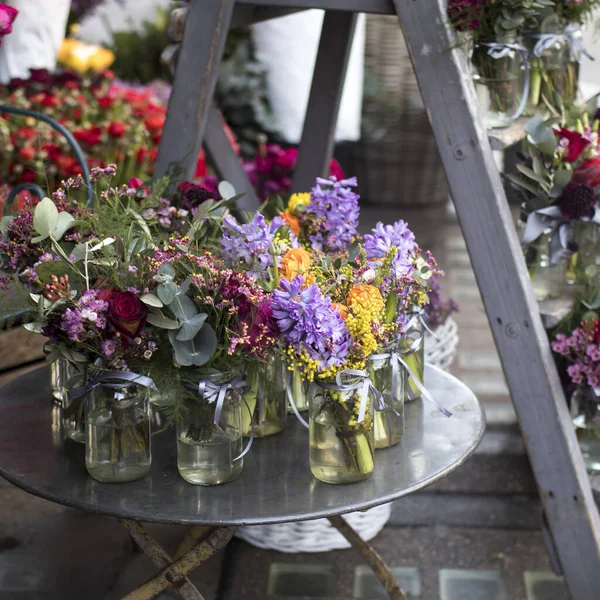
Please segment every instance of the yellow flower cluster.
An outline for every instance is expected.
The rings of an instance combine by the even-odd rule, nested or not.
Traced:
[[[114,61],[115,57],[113,52],[99,46],[87,44],[78,40],[71,38],[66,38],[62,43],[58,55],[58,60],[62,65],[79,73],[83,74],[87,72],[99,73],[110,67]]]
[[[304,213],[306,209],[310,203],[310,193],[294,193],[290,198],[288,202],[287,212],[294,215],[300,214]]]
[[[303,379],[310,382],[314,380],[314,378],[318,371],[319,361],[310,358],[309,353],[305,350],[303,350],[298,354],[291,346],[286,350],[288,369],[293,370],[297,368],[301,371]]]

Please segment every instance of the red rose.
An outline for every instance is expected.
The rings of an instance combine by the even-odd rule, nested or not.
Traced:
[[[115,121],[110,123],[108,130],[109,135],[115,138],[120,138],[125,134],[126,130],[125,124],[121,121]]]
[[[585,183],[593,187],[600,185],[600,156],[595,157],[585,161],[576,169],[573,175],[573,180],[581,183]]]
[[[115,98],[108,96],[104,96],[102,97],[98,97],[97,100],[100,107],[106,109],[110,108],[114,103],[115,102]]]
[[[566,162],[575,162],[581,155],[589,143],[580,133],[565,128],[561,128],[560,132],[556,132],[559,140],[564,139],[568,140],[568,144],[563,159]]]
[[[127,291],[122,292],[113,292],[108,301],[109,305],[108,315],[111,323],[117,331],[119,331],[126,339],[133,339],[139,335],[145,325],[148,311],[147,307],[134,293]]]
[[[152,133],[161,131],[164,125],[165,119],[164,115],[156,114],[150,114],[145,120],[145,124],[147,129]]]
[[[34,148],[33,148],[29,146],[24,146],[26,147],[21,147],[18,152],[20,158],[26,161],[30,161],[34,158],[36,153]]]

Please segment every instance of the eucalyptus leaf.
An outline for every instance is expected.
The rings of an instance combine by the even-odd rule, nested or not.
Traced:
[[[152,325],[159,328],[163,329],[172,330],[178,330],[180,326],[177,321],[164,316],[164,314],[160,311],[155,311],[150,310],[147,316],[147,322]]]
[[[214,200],[208,199],[198,206],[193,218],[193,222],[195,223],[199,221],[207,216],[210,210],[215,204]]]
[[[42,324],[34,322],[32,323],[27,323],[23,325],[24,328],[29,331],[37,334],[41,334],[42,332]]]
[[[10,224],[10,222],[16,217],[10,216],[5,216],[0,219],[0,235],[4,236],[6,233]]]
[[[179,341],[188,341],[193,339],[198,333],[203,326],[208,316],[206,313],[200,313],[183,323],[180,329],[177,333],[176,338]]]
[[[186,294],[191,284],[192,279],[188,277],[179,287],[178,291],[177,292],[177,296],[182,296]]]
[[[234,186],[230,183],[226,181],[222,181],[218,186],[218,190],[220,195],[223,199],[227,200],[234,197],[236,193]]]
[[[33,226],[36,232],[41,236],[49,237],[54,231],[58,223],[59,213],[57,208],[53,201],[48,198],[44,198],[35,207],[33,218]]]
[[[163,307],[163,303],[158,297],[153,294],[145,294],[140,297],[140,300],[147,305],[153,307],[159,308]]]
[[[531,169],[521,164],[517,164],[517,168],[519,172],[533,180],[541,184],[546,183],[543,177],[539,176]]]
[[[193,301],[189,297],[185,296],[176,296],[174,300],[168,304],[168,308],[174,313],[180,323],[187,321],[196,315],[198,311]]]
[[[166,263],[159,268],[155,276],[154,275],[154,280],[160,283],[172,282],[175,276],[175,271],[173,267],[170,263]]]
[[[59,277],[66,275],[69,271],[69,266],[62,261],[49,260],[41,263],[35,268],[36,274],[42,283],[47,284],[51,282],[52,275]]]
[[[77,222],[69,213],[65,212],[61,212],[58,216],[57,224],[52,234],[55,240],[60,240],[63,236],[65,232],[74,226]]]
[[[217,347],[217,338],[213,329],[209,324],[205,324],[192,341],[180,341],[176,339],[176,332],[172,331],[169,332],[169,338],[174,350],[175,355],[175,359],[181,366],[201,366],[207,363],[211,359],[215,352]]]
[[[161,302],[165,305],[170,305],[175,300],[177,292],[177,285],[171,281],[172,282],[163,283],[156,287],[156,291],[157,295]]]

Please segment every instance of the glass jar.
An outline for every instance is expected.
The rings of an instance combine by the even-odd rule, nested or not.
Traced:
[[[230,387],[225,394],[218,423],[215,423],[215,414],[218,404],[218,391],[220,387],[231,383],[234,378],[234,372],[181,375],[177,401],[183,408],[183,415],[177,423],[177,442],[178,470],[183,479],[195,485],[210,486],[222,484],[235,480],[243,470],[242,414],[246,411],[240,393],[235,387]],[[212,385],[213,396],[209,400],[198,396],[199,383],[203,379],[206,385]]]
[[[414,379],[415,377],[422,386],[424,381],[425,347],[425,329],[422,319],[419,314],[414,314],[407,328],[405,337],[399,342],[399,348],[402,358],[414,376],[406,374],[406,381],[404,387],[404,398],[405,402],[411,402],[421,397],[421,390]]]
[[[541,31],[523,33],[522,39],[529,56],[529,95],[525,110],[525,114],[532,115],[539,113],[545,118],[562,114],[563,100],[572,86],[569,82],[570,77],[568,67],[570,54],[568,43],[562,32],[561,28],[556,25],[545,26]]]
[[[535,297],[537,301],[541,301],[551,298],[560,297],[563,293],[566,285],[568,261],[564,259],[553,265],[550,260],[550,248],[553,234],[552,230],[546,230],[544,233],[530,244],[523,246],[523,250],[528,271]]]
[[[50,378],[52,393],[53,397],[60,401],[64,400],[66,398],[67,382],[74,377],[80,374],[78,367],[62,356],[50,364]]]
[[[571,398],[571,415],[579,444],[588,473],[593,474],[600,473],[600,406],[599,401],[591,387],[584,385],[576,389]]]
[[[579,92],[579,85],[580,65],[583,55],[584,33],[582,27],[577,24],[570,24],[565,31],[567,35],[568,57],[565,78],[565,86],[563,99],[564,103],[574,103],[578,100]]]
[[[142,478],[149,472],[151,465],[150,408],[147,388],[130,383],[121,385],[118,389],[100,386],[93,390],[85,399],[86,449],[86,467],[89,474],[98,481],[109,483],[120,483],[134,481]]]
[[[366,370],[374,386],[383,396],[385,407],[374,412],[374,443],[375,449],[387,448],[399,443],[404,433],[404,370],[392,353],[393,347],[379,350],[368,358]]]
[[[361,399],[362,383],[356,389],[340,391],[332,389],[338,386],[314,382],[310,385],[309,398],[309,418],[310,466],[312,474],[322,482],[334,484],[352,483],[367,479],[374,470],[374,444],[373,403],[369,397],[364,419],[361,423],[357,423]]]
[[[473,45],[471,56],[471,73],[479,107],[485,126],[489,128],[499,128],[508,127],[513,119],[513,115],[517,112],[522,95],[521,71],[522,65],[521,55],[516,51],[510,49],[497,58],[489,54],[495,44],[515,44],[518,39],[514,36],[505,36],[496,38],[482,39]]]
[[[81,363],[74,365],[64,358],[60,358],[50,365],[53,395],[58,405],[58,411],[61,423],[60,428],[62,441],[70,440],[80,443],[85,443],[84,403],[82,398],[70,400],[68,394],[68,390],[85,385],[87,378],[87,365]]]
[[[299,412],[303,412],[309,410],[309,394],[310,382],[309,382],[302,378],[300,371],[297,369],[292,370],[287,370],[287,374],[286,389],[288,389],[294,401],[295,406]],[[289,401],[288,400],[287,409],[287,413],[294,413]]]
[[[569,270],[572,274],[572,278],[574,282],[584,284],[591,277],[595,277],[600,263],[600,230],[598,224],[591,222],[573,221],[574,233],[574,240],[577,244],[578,248],[577,252],[572,256],[569,262]],[[585,273],[591,266],[594,273]]]
[[[286,370],[285,364],[279,355],[275,354],[265,361],[252,361],[247,364],[245,372],[246,390],[243,395],[250,410],[250,414],[246,410],[242,412],[242,429],[244,437],[249,437],[253,431],[255,437],[267,437],[278,433],[284,429],[287,417]]]

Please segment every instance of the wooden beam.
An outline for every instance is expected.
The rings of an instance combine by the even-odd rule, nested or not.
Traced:
[[[329,172],[329,163],[332,156],[337,118],[358,14],[336,11],[329,11],[325,14],[310,93],[292,186],[293,191],[307,191],[312,188],[317,176],[326,177]]]
[[[208,118],[208,111],[215,89],[219,66],[232,16],[235,0],[192,0],[187,19],[164,129],[160,144],[156,170],[158,176],[166,174],[172,165],[183,166],[181,178],[191,178],[194,174],[197,159]]]
[[[407,41],[420,87],[445,169],[448,182],[501,359],[552,535],[572,600],[587,600],[597,597],[600,586],[600,520],[546,335],[530,283],[522,253],[499,174],[494,162],[487,135],[479,117],[475,94],[464,54],[459,49],[449,50],[455,40],[439,26],[446,18],[445,1],[411,2],[404,0],[394,0]]]
[[[270,7],[268,6],[258,7],[246,5],[247,6],[236,6],[232,19],[231,28],[240,27],[292,14],[306,10],[305,8],[285,7]]]
[[[233,185],[237,192],[246,194],[236,202],[239,210],[254,211],[260,206],[260,202],[250,181],[224,130],[222,117],[216,107],[212,106],[209,110],[209,116],[206,130],[205,145],[211,162],[215,167],[220,177]]]
[[[337,10],[349,12],[390,15],[396,13],[392,0],[284,0],[237,0],[237,4],[244,5],[278,7],[289,7],[305,9],[315,8],[329,10]]]

